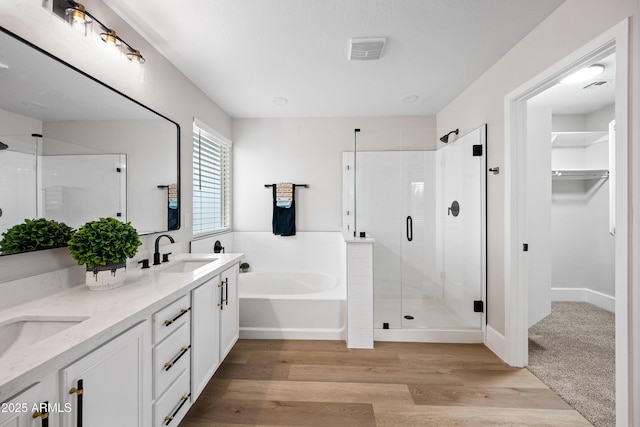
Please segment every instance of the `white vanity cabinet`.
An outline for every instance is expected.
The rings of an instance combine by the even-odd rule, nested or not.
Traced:
[[[153,427],[176,426],[188,411],[191,393],[190,374],[191,338],[191,303],[189,295],[185,295],[157,312],[153,316],[154,333],[153,342]]]
[[[60,371],[60,401],[63,405],[70,404],[71,411],[62,413],[61,420],[62,427],[107,427],[120,426],[143,427],[150,424],[151,416],[151,351],[151,328],[147,320],[128,330]]]
[[[192,386],[192,401],[195,401],[211,378],[222,361],[238,339],[239,327],[237,287],[238,263],[217,275],[192,291]]]
[[[220,311],[220,359],[222,362],[239,338],[239,310],[238,287],[238,279],[239,265],[236,264],[220,273],[220,285],[223,292],[223,304]]]
[[[105,293],[93,293],[81,287],[66,292],[64,298],[50,297],[51,312],[43,311],[44,304],[40,300],[35,304],[26,303],[18,309],[23,316],[55,316],[55,313],[81,311],[88,319],[59,340],[61,348],[48,354],[34,350],[24,364],[33,366],[14,376],[13,370],[0,370],[0,394],[3,406],[0,411],[0,427],[178,427],[180,422],[237,340],[239,330],[237,277],[240,254],[222,254],[209,261],[218,263],[205,267],[199,264],[197,272],[160,269],[155,272],[141,272],[137,282]],[[17,356],[2,358],[5,365],[19,368],[22,361]],[[182,256],[185,264],[195,258],[201,264],[203,257]],[[9,308],[4,317],[11,319],[15,317]],[[48,363],[47,371],[42,363]]]
[[[221,360],[219,351],[220,339],[220,322],[219,313],[222,302],[219,275],[192,290],[192,329],[191,334],[193,351],[191,372],[193,389],[192,390],[192,401],[196,400],[217,368]]]
[[[56,375],[53,374],[23,391],[16,396],[2,403],[0,410],[0,427],[58,427],[58,413],[64,411],[66,407],[59,405],[58,400]],[[67,406],[66,410],[71,409]]]

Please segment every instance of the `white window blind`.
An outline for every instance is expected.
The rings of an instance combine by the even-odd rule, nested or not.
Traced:
[[[219,137],[208,131],[196,121],[194,121],[193,130],[193,234],[198,235],[231,230],[231,209],[230,205],[231,183],[231,144],[223,138]]]

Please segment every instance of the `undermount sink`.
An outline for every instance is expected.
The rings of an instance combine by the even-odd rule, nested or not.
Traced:
[[[186,258],[188,259],[183,259],[174,261],[170,261],[168,266],[164,267],[164,266],[158,271],[161,273],[182,273],[191,272],[212,262],[217,260],[215,258],[209,259],[190,259]]]
[[[20,318],[13,320],[6,324],[0,326],[0,357],[4,357],[10,353],[21,350],[39,341],[46,339],[59,332],[77,324],[88,318],[68,317],[60,317],[45,320],[35,319],[24,319]]]

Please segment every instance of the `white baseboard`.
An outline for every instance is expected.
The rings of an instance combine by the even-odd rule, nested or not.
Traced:
[[[586,288],[552,288],[552,301],[565,301],[584,302],[588,302],[607,311],[615,312],[615,297],[608,295]]]
[[[499,358],[508,363],[509,357],[508,359],[507,345],[505,336],[501,334],[491,327],[492,326],[486,325],[485,344],[486,348],[487,347],[499,357]]]
[[[483,343],[483,331],[451,330],[405,329],[380,329],[374,328],[374,341],[403,342],[419,342],[442,343]]]
[[[239,336],[242,339],[268,339],[311,340],[346,340],[346,329],[315,329],[293,328],[254,328],[240,327]]]

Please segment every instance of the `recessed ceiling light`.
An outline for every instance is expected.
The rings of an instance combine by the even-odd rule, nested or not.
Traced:
[[[288,103],[288,99],[287,99],[283,97],[274,97],[273,99],[273,103],[280,106],[285,105]]]
[[[45,107],[44,105],[36,102],[27,101],[23,101],[23,105],[24,105],[31,108],[40,109],[44,109]]]
[[[588,67],[579,70],[562,79],[560,83],[564,84],[582,82],[594,77],[602,73],[605,69],[604,65],[600,64],[595,64]]]
[[[402,102],[407,103],[411,103],[416,102],[419,98],[419,96],[415,94],[411,94],[413,95],[408,95],[403,97],[402,100]]]
[[[1,63],[0,64],[0,71],[8,69],[9,67],[8,65]]]

